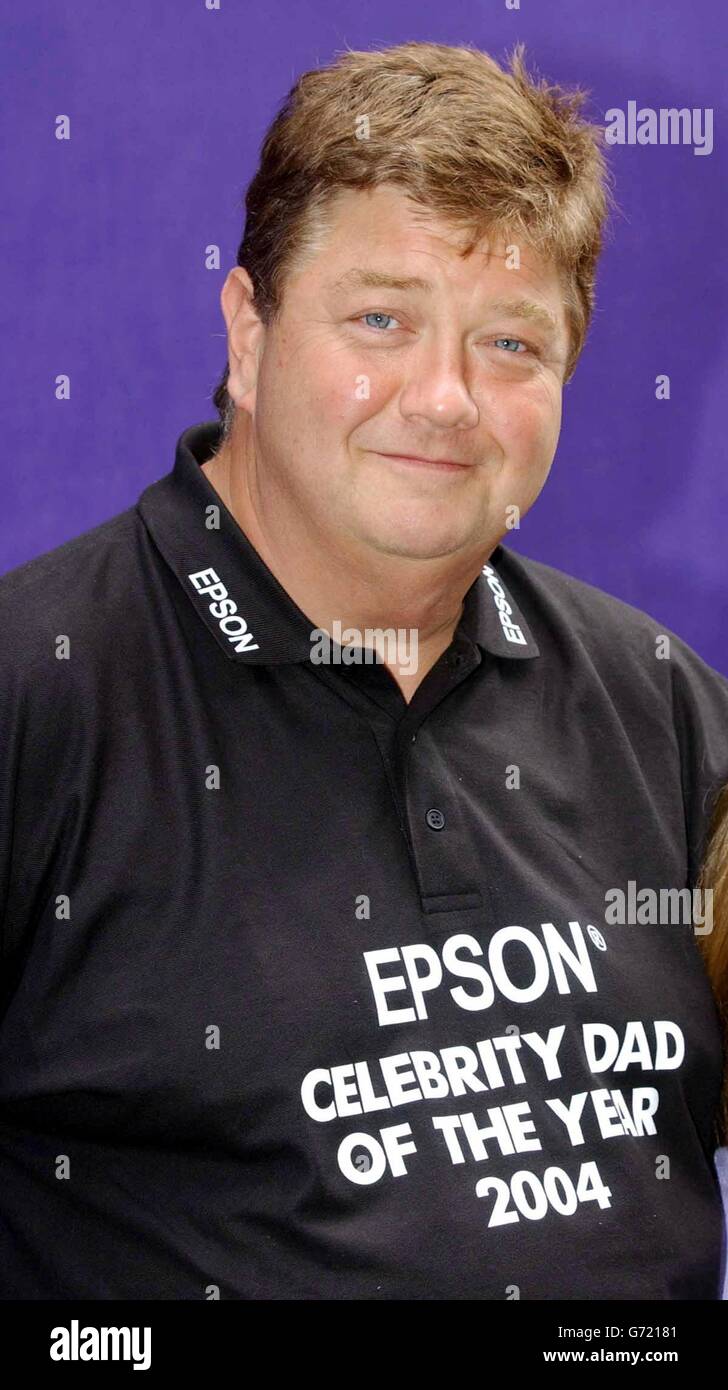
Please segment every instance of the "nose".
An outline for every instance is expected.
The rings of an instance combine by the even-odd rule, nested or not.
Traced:
[[[406,419],[418,420],[448,428],[472,428],[479,423],[479,410],[466,381],[464,356],[461,345],[454,342],[445,343],[441,341],[428,346],[421,344],[421,351],[414,353],[408,360],[409,375],[400,395],[400,411]]]

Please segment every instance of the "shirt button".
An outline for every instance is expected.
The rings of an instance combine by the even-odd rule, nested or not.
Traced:
[[[430,808],[426,814],[426,821],[429,827],[434,830],[441,830],[445,824],[445,817],[441,810],[434,808]]]

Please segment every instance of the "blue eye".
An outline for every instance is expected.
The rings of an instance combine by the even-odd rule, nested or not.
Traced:
[[[388,319],[396,323],[398,322],[392,315],[379,311],[372,311],[362,316],[365,319]]]
[[[503,337],[495,339],[496,344],[521,344],[525,347],[527,346],[519,339]],[[511,351],[511,348],[507,348],[506,351]]]

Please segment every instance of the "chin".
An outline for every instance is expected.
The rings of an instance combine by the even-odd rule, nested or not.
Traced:
[[[370,543],[382,553],[400,557],[424,560],[440,558],[459,551],[468,544],[472,545],[474,538],[459,533],[455,534],[451,531],[445,533],[441,530],[432,530],[404,528],[400,531],[389,530],[385,533],[371,533]]]

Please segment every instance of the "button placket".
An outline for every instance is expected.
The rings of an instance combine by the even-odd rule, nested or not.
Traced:
[[[469,910],[483,906],[483,899],[477,884],[477,861],[457,799],[458,789],[431,730],[420,725],[416,744],[411,740],[406,744],[403,762],[403,791],[411,842],[411,851],[417,875],[424,912]]]

